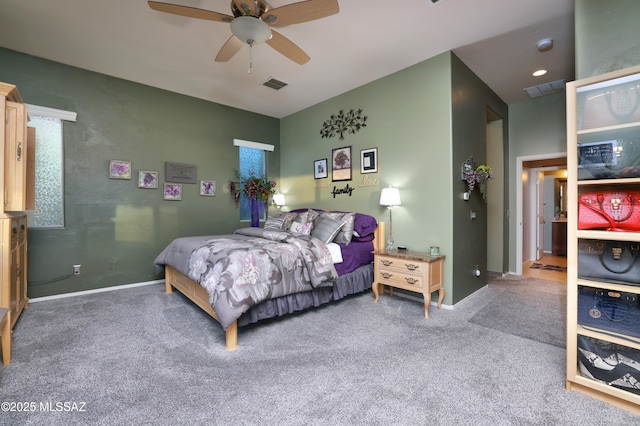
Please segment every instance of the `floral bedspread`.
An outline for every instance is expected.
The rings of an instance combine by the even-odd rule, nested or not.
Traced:
[[[306,235],[297,234],[286,231],[273,231],[260,228],[243,228],[230,235],[195,237],[185,237],[174,240],[153,262],[157,265],[170,265],[204,287],[209,295],[209,301],[225,329],[252,306],[264,300],[308,290],[320,286],[331,286],[338,276],[335,269],[327,246],[319,240]]]

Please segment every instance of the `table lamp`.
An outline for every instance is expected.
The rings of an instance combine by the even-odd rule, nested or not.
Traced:
[[[387,241],[386,249],[389,250],[393,249],[394,243],[392,232],[392,208],[395,206],[401,206],[401,201],[399,191],[399,189],[391,187],[383,188],[381,193],[380,200],[379,204],[385,206],[389,209],[390,218],[389,225],[389,237]]]

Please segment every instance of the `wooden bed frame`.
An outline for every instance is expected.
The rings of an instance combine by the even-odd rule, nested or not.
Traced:
[[[178,290],[202,309],[217,321],[221,322],[209,302],[209,294],[202,286],[181,273],[169,265],[165,265],[165,290],[166,294],[171,294],[174,288]],[[238,346],[238,325],[236,320],[226,330],[226,350],[231,351],[236,350]],[[378,226],[374,232],[374,238],[373,243],[374,247],[374,251],[379,251],[384,250],[385,240],[385,226],[384,222],[378,222]]]

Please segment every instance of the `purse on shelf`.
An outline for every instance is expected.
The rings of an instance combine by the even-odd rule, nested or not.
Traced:
[[[626,292],[620,292],[609,290],[584,287],[579,289],[578,298],[578,324],[588,327],[591,327],[623,335],[619,336],[635,342],[640,343],[640,307],[637,294]],[[629,339],[625,336],[632,336],[639,340]]]
[[[607,179],[640,177],[640,140],[636,139],[620,139],[580,144],[578,147],[578,180]]]
[[[610,386],[640,395],[640,351],[633,348],[581,335],[577,335],[578,363],[580,372],[583,376]]]
[[[578,196],[578,229],[582,230],[595,229],[612,231],[635,232],[640,231],[640,206],[637,206],[640,196],[640,190],[619,190],[617,191],[605,191],[584,193]]]
[[[592,240],[580,239],[578,242],[578,277],[585,279],[637,286],[640,286],[640,244],[639,242]]]
[[[583,121],[582,129],[590,129],[594,128],[612,126],[640,121],[640,93],[633,84],[615,86],[599,92],[590,92],[588,97],[584,98]]]

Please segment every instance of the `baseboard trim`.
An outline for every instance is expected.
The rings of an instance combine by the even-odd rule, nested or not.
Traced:
[[[68,293],[64,293],[56,295],[46,296],[34,298],[29,299],[29,303],[35,303],[45,301],[65,298],[105,292],[120,290],[137,287],[152,285],[157,284],[164,283],[164,279],[158,280],[136,283],[114,286],[107,287],[96,289]]]
[[[472,293],[453,305],[442,304],[442,308],[448,310],[453,310],[463,304],[473,296],[481,292],[486,290],[488,288],[488,284]],[[394,297],[398,296],[404,298],[421,303],[424,303],[424,298],[419,296],[415,296],[412,292],[404,291],[400,290],[396,288],[394,291]],[[437,293],[432,296],[432,300],[429,306],[437,306]]]

